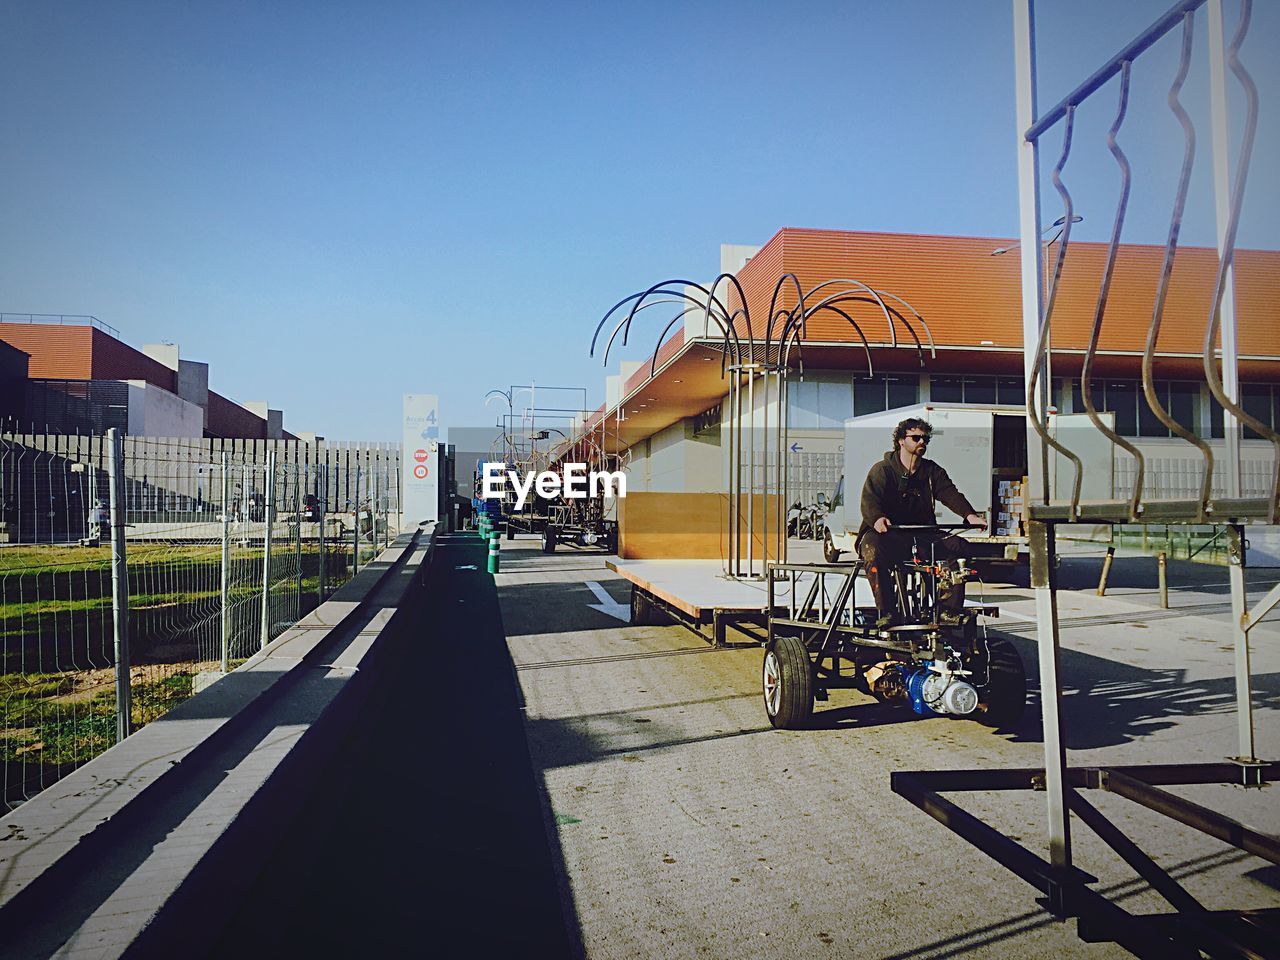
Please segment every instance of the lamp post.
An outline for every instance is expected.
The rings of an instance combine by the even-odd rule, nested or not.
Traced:
[[[1043,416],[1047,419],[1049,409],[1053,402],[1051,371],[1051,332],[1045,339],[1044,373],[1043,378]],[[1064,214],[1041,233],[1042,237],[1056,228],[1058,232],[1047,240],[1042,240],[1043,262],[1044,276],[1049,277],[1049,249],[1062,235],[1066,228],[1067,218]],[[1008,246],[991,250],[990,256],[999,256],[1020,248],[1020,241]],[[1084,219],[1082,215],[1073,215],[1070,219],[1070,223],[1078,223]],[[1044,302],[1041,306],[1042,315],[1044,310]],[[1048,325],[1048,317],[1044,321]]]

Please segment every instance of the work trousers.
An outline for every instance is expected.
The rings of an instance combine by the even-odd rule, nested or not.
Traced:
[[[896,565],[911,559],[913,541],[918,543],[918,555],[923,562],[961,559],[972,553],[972,546],[965,540],[957,536],[927,531],[899,531],[892,528],[882,535],[873,529],[863,533],[858,543],[858,551],[866,566],[866,571],[878,611],[883,615],[898,612],[894,575]],[[939,590],[938,602],[940,607],[946,609],[959,609],[963,607],[965,591],[963,580],[951,583],[943,583]]]

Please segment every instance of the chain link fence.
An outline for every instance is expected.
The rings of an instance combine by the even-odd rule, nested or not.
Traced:
[[[0,755],[6,808],[23,801],[236,667],[332,594],[395,535],[398,517],[385,493],[371,489],[382,477],[345,476],[325,465],[278,463],[273,452],[262,463],[223,452],[212,459],[207,442],[123,437],[113,430],[107,437],[75,437],[75,443],[50,442],[50,438],[0,436]],[[325,511],[339,485],[350,507],[335,515]]]

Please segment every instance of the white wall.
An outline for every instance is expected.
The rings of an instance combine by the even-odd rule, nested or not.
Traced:
[[[203,436],[204,414],[202,408],[181,398],[177,395],[144,381],[128,380],[129,388],[128,415],[128,433],[133,436],[174,437],[199,438]]]

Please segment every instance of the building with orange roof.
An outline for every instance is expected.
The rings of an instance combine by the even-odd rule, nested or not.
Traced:
[[[862,332],[834,311],[813,315],[792,355],[788,410],[793,492],[806,502],[833,485],[840,466],[846,418],[921,403],[1025,407],[1019,256],[998,254],[1016,244],[1010,239],[782,228],[762,247],[722,247],[722,270],[737,277],[756,341],[777,340],[781,324],[766,328],[767,315],[779,278],[792,274],[806,292],[830,280],[854,280],[900,298],[901,323],[868,301],[842,305]],[[629,451],[628,492],[709,493],[727,490],[723,436],[729,417],[722,405],[729,387],[721,372],[723,334],[697,309],[685,315],[646,362],[624,362],[607,381],[605,405],[578,423],[579,433],[594,430],[609,449]],[[1114,415],[1115,430],[1154,458],[1200,457],[1153,415],[1142,393],[1141,366],[1165,252],[1160,246],[1121,245],[1094,358],[1094,405]],[[1212,248],[1182,248],[1177,253],[1152,366],[1158,395],[1170,413],[1200,436],[1221,444],[1223,412],[1206,387],[1202,360],[1219,259]],[[1235,255],[1235,291],[1241,399],[1245,410],[1273,428],[1280,426],[1280,251],[1240,250]],[[1081,412],[1080,376],[1098,301],[1106,244],[1071,242],[1055,302],[1051,340],[1052,402],[1060,413]],[[1272,445],[1245,429],[1241,459],[1260,476],[1270,473]],[[636,315],[628,334],[632,344],[654,338],[679,307],[665,316],[656,308]],[[794,308],[798,295],[788,282],[780,289],[775,311]],[[740,310],[743,298],[721,283],[729,311]],[[739,337],[747,334],[747,316],[739,316],[734,325]],[[599,338],[606,343],[614,323]]]

